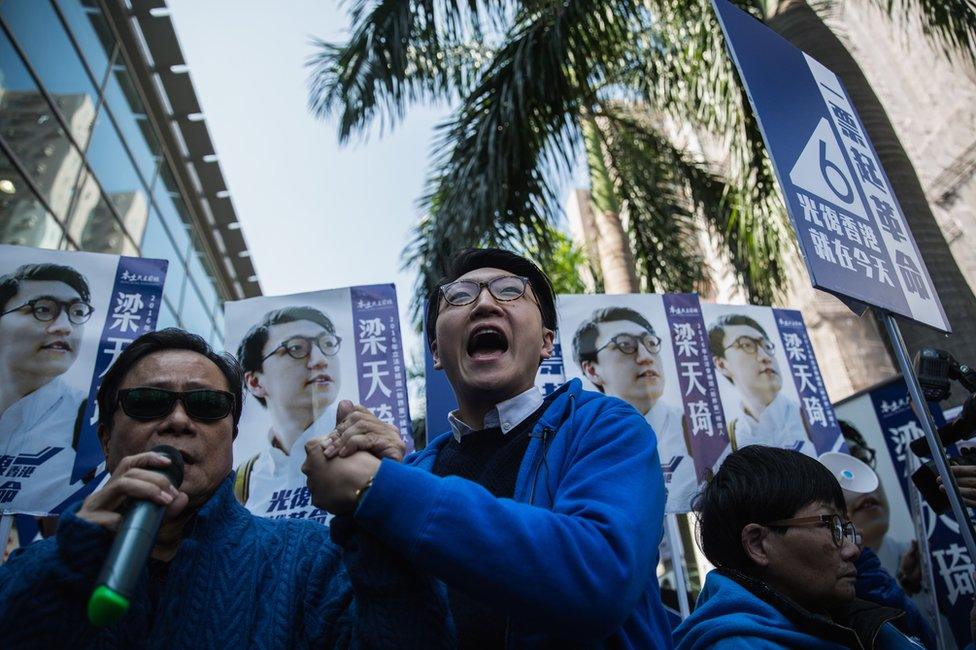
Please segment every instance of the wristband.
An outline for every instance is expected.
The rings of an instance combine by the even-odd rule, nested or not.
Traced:
[[[369,490],[373,483],[375,477],[374,473],[362,487],[356,490],[355,495],[355,501],[357,506],[358,506],[366,492]]]

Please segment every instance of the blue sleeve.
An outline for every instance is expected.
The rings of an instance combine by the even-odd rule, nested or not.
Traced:
[[[343,569],[335,579],[346,584],[339,587],[344,591],[351,587],[351,601],[342,617],[348,630],[349,646],[360,648],[451,648],[457,646],[444,586],[431,577],[420,573],[398,554],[361,529],[350,517],[341,516],[333,519],[330,528],[333,540],[342,547]],[[344,645],[343,639],[335,639]]]
[[[100,527],[78,518],[71,510],[61,516],[57,533],[54,537],[31,544],[14,552],[0,570],[0,637],[5,645],[13,647],[53,644],[58,646],[69,645],[73,635],[92,628],[87,622],[87,601],[110,546],[112,535]]]
[[[883,568],[877,555],[870,548],[864,548],[855,563],[857,574],[855,586],[857,597],[882,605],[895,608],[905,612],[905,616],[891,622],[895,627],[906,635],[919,638],[926,647],[936,647],[936,641],[934,632],[914,603],[903,590],[894,578]]]
[[[370,489],[354,515],[357,521],[423,569],[495,608],[519,617],[519,624],[529,630],[584,640],[604,638],[621,626],[633,610],[652,577],[663,529],[665,492],[654,433],[641,415],[619,401],[601,400],[595,408],[577,410],[572,422],[564,423],[557,435],[571,436],[564,458],[549,465],[557,479],[550,509],[496,497],[477,483],[456,477],[438,477],[423,470],[384,459]]]

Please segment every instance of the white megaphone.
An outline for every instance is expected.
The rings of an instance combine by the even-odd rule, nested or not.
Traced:
[[[870,493],[877,489],[879,483],[877,475],[866,463],[848,454],[839,452],[827,452],[819,456],[818,460],[831,471],[844,490],[856,493]]]

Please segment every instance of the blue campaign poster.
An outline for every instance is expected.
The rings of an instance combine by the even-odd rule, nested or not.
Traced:
[[[860,304],[871,305],[948,332],[950,327],[929,275],[874,148],[839,78],[823,65],[726,0],[713,0],[727,43],[758,120],[814,286]]]

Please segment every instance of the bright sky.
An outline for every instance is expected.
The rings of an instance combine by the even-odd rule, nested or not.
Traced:
[[[348,23],[345,10],[330,0],[169,0],[170,11],[265,295],[272,295],[392,281],[397,285],[403,326],[408,327],[407,309],[414,275],[399,272],[401,251],[419,214],[414,204],[422,192],[433,128],[448,112],[415,105],[398,129],[340,149],[334,125],[313,119],[307,109],[307,70],[303,64],[312,51],[310,36],[340,40]],[[405,331],[408,352],[419,345],[419,338]]]

